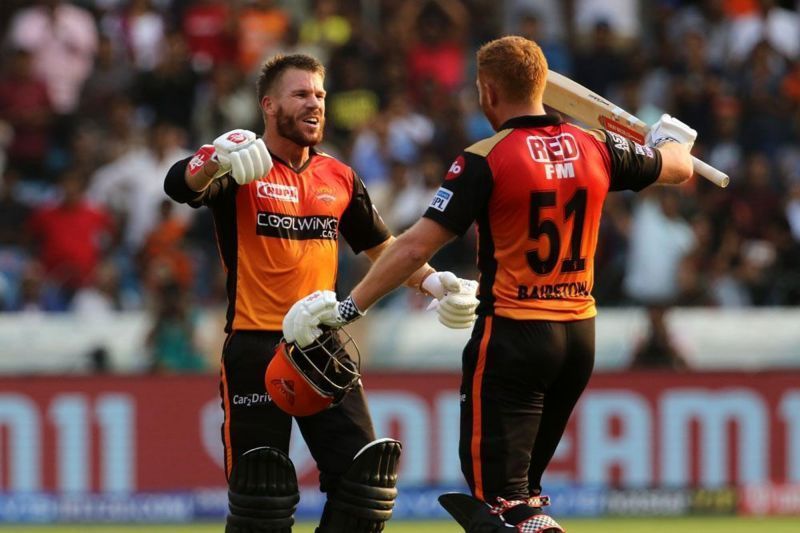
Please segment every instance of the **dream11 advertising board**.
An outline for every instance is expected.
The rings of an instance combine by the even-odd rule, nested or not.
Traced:
[[[694,509],[752,513],[800,513],[800,373],[630,373],[596,374],[578,405],[544,483],[549,492],[560,496],[562,513],[582,515],[687,512]],[[220,431],[222,415],[214,376],[160,376],[132,377],[97,376],[0,378],[0,521],[108,520],[181,521],[224,515],[225,498]],[[463,490],[457,452],[459,395],[459,376],[452,373],[396,373],[367,375],[364,380],[377,435],[397,437],[402,444],[400,516],[441,516],[434,497],[443,488]],[[316,515],[323,501],[316,492],[317,471],[297,431],[290,450],[305,492],[299,514]],[[256,393],[232,399],[247,405],[270,400]],[[748,497],[738,497],[729,488],[736,487]]]

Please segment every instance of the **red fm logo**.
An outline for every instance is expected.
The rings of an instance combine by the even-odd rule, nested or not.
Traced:
[[[569,133],[564,133],[554,137],[545,137],[531,136],[527,137],[527,143],[531,157],[537,162],[542,163],[560,163],[575,160],[580,157],[578,145],[574,137]]]
[[[246,137],[244,133],[240,132],[232,132],[232,133],[228,135],[227,140],[228,140],[234,143],[239,144],[245,141]]]

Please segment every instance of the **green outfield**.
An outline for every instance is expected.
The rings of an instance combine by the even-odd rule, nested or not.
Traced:
[[[562,524],[569,533],[742,533],[750,533],[754,531],[767,531],[771,533],[796,533],[800,531],[800,517],[764,518],[710,518],[672,518],[563,520]],[[107,525],[37,526],[0,526],[0,531],[10,533],[132,533],[140,532],[151,533],[221,533],[222,525],[194,524],[181,526],[173,525],[152,526],[148,525],[131,525],[125,526]],[[386,529],[386,533],[458,533],[462,531],[458,526],[451,522],[407,522],[392,522]],[[293,528],[294,533],[313,533],[313,524],[300,524]]]

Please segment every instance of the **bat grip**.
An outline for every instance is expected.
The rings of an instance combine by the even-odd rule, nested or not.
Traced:
[[[729,176],[695,157],[692,157],[693,163],[694,171],[721,188],[726,188],[729,184]]]

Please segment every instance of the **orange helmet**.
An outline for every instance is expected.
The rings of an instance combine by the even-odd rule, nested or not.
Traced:
[[[266,388],[273,402],[285,412],[293,416],[309,416],[322,411],[341,401],[347,392],[356,386],[360,379],[360,354],[353,338],[342,329],[326,331],[310,345],[302,348],[294,343],[287,343],[283,338],[277,346],[273,357],[267,368],[265,379]],[[351,348],[355,358],[355,362],[348,353],[347,348]]]

